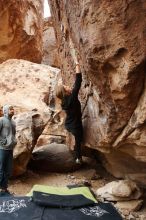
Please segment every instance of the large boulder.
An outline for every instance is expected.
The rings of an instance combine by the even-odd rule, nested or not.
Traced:
[[[137,1],[133,1],[129,0],[125,2],[119,0],[112,2],[108,0],[94,1],[89,0],[79,1],[63,0],[59,5],[57,1],[49,0],[50,6],[58,43],[62,67],[64,70],[62,76],[67,84],[72,85],[74,68],[72,56],[73,52],[73,48],[75,48],[80,58],[80,62],[83,75],[82,96],[83,117],[84,127],[84,145],[98,150],[105,155],[105,161],[104,165],[114,163],[115,165],[114,169],[108,169],[114,176],[117,169],[117,165],[120,166],[121,160],[117,161],[116,157],[109,157],[118,151],[118,154],[125,155],[121,163],[126,164],[123,170],[119,171],[119,176],[124,177],[129,174],[129,163],[131,168],[131,173],[135,172],[136,161],[140,162],[141,166],[137,169],[137,173],[141,173],[144,169],[146,165],[146,127],[145,123],[146,119],[146,82],[145,84],[146,36],[145,32],[146,28],[146,5],[143,0]]]
[[[0,64],[0,73],[1,77],[0,86],[0,94],[1,92],[0,101],[1,105],[9,103],[15,106],[23,111],[26,110],[31,110],[36,109],[45,112],[49,111],[49,107],[53,106],[54,100],[54,92],[56,84],[58,74],[60,70],[46,65],[38,64],[23,60],[12,59]]]
[[[32,63],[28,61],[22,60],[8,60],[0,65],[0,76],[1,74],[0,91],[1,95],[0,98],[0,102],[1,106],[8,103],[14,106],[16,114],[13,119],[16,121],[16,136],[18,142],[14,150],[14,175],[19,175],[25,172],[28,163],[31,157],[31,154],[34,148],[38,138],[40,136],[48,122],[52,120],[52,116],[54,107],[54,92],[58,74],[60,70],[52,67],[40,64]]]
[[[52,144],[45,145],[37,149],[37,148],[33,151],[32,158],[30,162],[30,166],[32,169],[44,171],[55,172],[70,172],[80,167],[80,166],[75,163],[75,156],[73,152],[71,151],[70,151],[69,147],[63,144],[52,143]]]
[[[1,0],[0,7],[0,63],[6,60],[15,58],[28,60],[33,62],[40,63],[42,59],[42,34],[43,28],[42,30],[43,24],[43,0],[27,0],[23,1],[7,0]]]

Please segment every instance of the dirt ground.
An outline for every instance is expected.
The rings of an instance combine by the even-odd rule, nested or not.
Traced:
[[[26,173],[21,176],[14,179],[11,179],[9,185],[9,190],[15,194],[16,195],[25,195],[30,191],[33,186],[33,185],[38,184],[52,186],[64,186],[78,184],[90,185],[94,192],[95,191],[100,187],[104,185],[108,182],[113,180],[114,178],[104,170],[105,169],[100,166],[100,164],[94,163],[90,161],[86,161],[77,171],[70,173],[52,173],[37,171],[28,170]]]
[[[91,162],[92,163],[84,163],[82,167],[76,171],[71,173],[51,173],[41,172],[29,170],[22,176],[18,178],[14,179],[11,179],[9,185],[9,190],[15,194],[16,195],[25,195],[30,191],[33,186],[33,185],[38,184],[52,186],[64,186],[78,184],[83,184],[89,186],[92,190],[94,193],[100,187],[111,181],[115,180],[115,178],[106,172],[103,167],[99,164]],[[139,212],[131,213],[126,213],[126,215],[122,212],[123,219],[130,220],[146,220],[146,205],[145,203],[143,207]]]

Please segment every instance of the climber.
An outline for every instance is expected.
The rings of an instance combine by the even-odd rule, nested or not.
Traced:
[[[4,107],[3,105],[3,112],[4,116],[2,117],[0,117],[0,196],[10,195],[10,193],[8,190],[8,180],[12,173],[13,161],[13,149],[17,142],[16,141],[15,136],[16,132],[15,123],[12,119],[12,117],[14,114],[14,110],[13,106],[9,105],[5,105]]]
[[[76,77],[73,89],[72,89],[68,86],[61,84],[56,87],[56,97],[60,99],[61,101],[61,105],[63,110],[65,110],[66,114],[65,127],[68,131],[72,133],[75,139],[75,148],[74,148],[76,156],[76,163],[81,165],[82,161],[81,148],[81,144],[83,136],[83,130],[82,121],[81,116],[82,118],[81,110],[81,106],[80,102],[78,98],[78,94],[81,86],[82,79],[82,75],[80,69],[79,63],[77,61],[76,64]]]

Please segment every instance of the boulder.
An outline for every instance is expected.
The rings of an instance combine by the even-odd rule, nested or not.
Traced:
[[[142,194],[139,188],[134,182],[127,180],[120,180],[118,181],[113,181],[100,188],[96,191],[97,195],[106,200],[111,201],[123,201],[127,200],[138,199],[140,198]]]
[[[3,105],[7,103],[11,104],[17,108],[20,113],[19,108],[23,111],[30,110],[39,110],[42,112],[51,112],[50,107],[52,107],[54,102],[54,92],[56,84],[57,77],[60,70],[46,65],[38,64],[23,60],[12,59],[0,64],[0,73],[1,77],[0,86],[0,91],[1,95],[0,100],[0,104]]]
[[[48,0],[51,8],[51,12],[54,24],[59,50],[63,72],[62,73],[63,79],[65,83],[72,86],[73,82],[74,65],[72,55],[72,51],[75,49],[78,55],[83,75],[83,81],[80,96],[83,112],[84,134],[84,145],[91,148],[98,150],[104,154],[105,158],[105,164],[115,164],[114,170],[107,169],[114,175],[118,171],[121,178],[125,178],[125,174],[135,173],[135,165],[140,163],[141,167],[136,166],[136,172],[141,174],[141,170],[144,170],[146,166],[146,127],[145,123],[146,119],[146,85],[145,81],[146,77],[145,73],[146,47],[146,36],[145,32],[146,26],[146,14],[145,16],[146,5],[144,1],[130,1],[122,2],[118,0],[114,3],[108,0],[94,1],[90,0],[78,1],[61,1],[59,5],[57,1],[52,0]],[[120,160],[110,156],[116,154],[118,149],[119,158],[124,152],[125,157]],[[119,172],[117,167],[123,167]],[[129,172],[129,166],[131,169]]]
[[[14,153],[13,155],[14,159],[14,163],[13,176],[17,176],[22,174],[26,171],[27,167],[27,165],[31,157],[33,149],[34,149],[37,139],[45,127],[46,121],[45,117],[38,112],[37,112],[29,111],[31,112],[26,112],[18,114],[19,115],[14,116],[14,119],[16,123],[16,134],[17,144],[15,148],[14,149]]]
[[[1,92],[0,100],[1,107],[5,104],[10,104],[14,106],[15,112],[14,120],[16,121],[16,130],[17,144],[14,150],[14,170],[13,174],[16,176],[22,174],[26,171],[28,163],[31,157],[31,154],[34,148],[38,138],[40,136],[48,122],[52,120],[52,115],[54,103],[55,102],[54,93],[56,83],[56,79],[60,70],[49,66],[38,64],[23,60],[12,59],[0,64],[0,74],[2,75],[0,85],[0,94]]]
[[[0,63],[9,59],[23,59],[38,63],[40,63],[42,59],[42,34],[43,28],[42,30],[43,24],[43,4],[42,0],[35,1],[35,0],[16,1],[14,0],[1,0],[0,9]]]
[[[80,165],[75,164],[75,157],[73,152],[71,151],[70,151],[69,147],[63,144],[52,143],[52,144],[45,145],[34,150],[32,154],[32,158],[30,162],[30,168],[32,169],[44,171],[53,172],[70,172],[80,167]]]

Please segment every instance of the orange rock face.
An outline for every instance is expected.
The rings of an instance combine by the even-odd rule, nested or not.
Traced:
[[[42,58],[42,23],[43,19],[42,15],[43,7],[42,0],[34,1],[36,0],[24,0],[20,1],[10,0],[2,0],[0,4],[0,63],[8,59],[15,58],[28,60],[33,62],[40,63]]]
[[[46,18],[44,21],[43,36],[43,56],[42,63],[45,64],[55,67],[60,67],[59,58],[58,50],[57,45],[54,29],[53,24],[51,16],[50,18]]]
[[[83,116],[85,140],[84,145],[98,150],[105,153],[108,152],[106,156],[108,170],[115,174],[117,161],[114,162],[114,155],[124,156],[119,172],[116,176],[120,177],[126,175],[128,165],[129,163],[131,168],[128,172],[135,173],[134,166],[137,166],[137,160],[145,169],[146,157],[146,127],[145,123],[146,119],[146,90],[145,81],[146,77],[145,73],[146,47],[146,5],[145,1],[133,1],[129,0],[125,2],[118,0],[113,3],[109,0],[94,1],[88,0],[81,1],[71,0],[58,2],[58,1],[49,0],[54,21],[61,59],[62,68],[64,71],[64,81],[72,85],[73,61],[71,55],[71,48],[73,44],[79,54],[84,80],[82,87],[82,93],[85,94],[87,90],[87,96],[82,96],[82,106],[85,110]],[[89,93],[88,87],[90,83],[92,88]],[[141,168],[135,172],[143,172]],[[111,169],[108,167],[112,164],[114,164]]]

